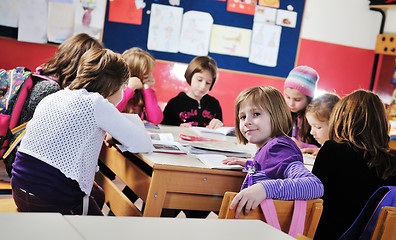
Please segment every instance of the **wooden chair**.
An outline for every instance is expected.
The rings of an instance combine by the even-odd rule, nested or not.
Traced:
[[[395,239],[396,233],[396,207],[394,207],[386,206],[381,209],[375,226],[374,231],[372,235],[371,240],[390,240]]]
[[[9,198],[0,199],[0,213],[9,212],[18,212],[18,210],[17,205],[16,207],[13,197]]]
[[[305,222],[303,235],[308,238],[313,239],[317,227],[323,210],[323,199],[314,199],[307,201],[307,210]],[[290,226],[292,218],[294,201],[290,201],[274,200],[274,202],[280,225],[283,232],[288,233]],[[235,208],[232,210],[229,209],[232,199],[236,196],[237,192],[226,192],[223,199],[220,210],[218,218],[221,219],[235,219]],[[247,215],[241,214],[239,215],[239,219],[259,219],[265,221],[264,215],[260,207],[258,207]]]

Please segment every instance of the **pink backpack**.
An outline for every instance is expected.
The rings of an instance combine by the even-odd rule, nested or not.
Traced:
[[[0,155],[1,157],[9,145],[9,140],[14,132],[24,130],[17,126],[22,109],[29,92],[33,85],[33,82],[31,76],[32,72],[24,67],[18,67],[14,69],[9,70],[0,69],[0,148]]]

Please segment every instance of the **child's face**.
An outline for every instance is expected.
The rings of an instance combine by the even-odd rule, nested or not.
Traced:
[[[240,122],[239,127],[242,134],[250,143],[255,144],[259,149],[271,139],[272,131],[271,121],[269,116],[267,112],[259,108],[258,108],[249,101],[245,101],[241,103],[238,116]]]
[[[305,108],[308,104],[308,100],[306,96],[301,92],[298,90],[291,88],[285,88],[284,92],[284,96],[287,104],[291,112],[297,113],[298,112]]]
[[[107,100],[115,106],[117,106],[121,101],[123,97],[123,90],[125,89],[121,88],[119,90],[112,95],[106,98]]]
[[[196,73],[192,76],[191,83],[191,85],[188,91],[189,95],[193,98],[199,101],[200,99],[201,101],[202,97],[208,93],[213,81],[213,77],[210,71],[208,70],[204,70],[204,71]]]
[[[307,120],[311,128],[310,134],[316,139],[316,141],[323,145],[325,141],[327,141],[329,138],[329,126],[327,121],[321,121],[317,118],[315,114],[308,112],[307,111],[306,116]]]

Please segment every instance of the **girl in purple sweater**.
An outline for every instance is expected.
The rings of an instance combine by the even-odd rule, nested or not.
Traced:
[[[243,207],[246,214],[257,207],[264,199],[269,198],[284,200],[306,200],[318,198],[323,195],[323,186],[319,179],[310,172],[303,164],[303,157],[301,151],[293,140],[287,136],[291,129],[291,115],[287,105],[281,93],[275,87],[268,86],[249,88],[241,92],[236,100],[235,107],[235,118],[236,134],[239,141],[244,144],[251,143],[256,145],[258,149],[253,161],[231,159],[227,164],[239,164],[243,166],[247,169],[248,173],[242,186],[242,190],[236,196],[233,200],[230,207],[232,209],[236,207],[236,212],[235,217],[238,217]]]

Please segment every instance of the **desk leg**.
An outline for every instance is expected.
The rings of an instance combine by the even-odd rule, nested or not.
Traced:
[[[95,177],[96,182],[102,187],[105,193],[105,203],[109,204],[111,211],[117,216],[142,216],[140,211],[122,192],[114,183],[100,172],[98,172]]]
[[[164,171],[154,171],[152,177],[152,181],[150,185],[147,197],[146,202],[145,208],[143,214],[144,217],[159,217],[161,216],[162,208],[163,208],[166,197],[167,191],[167,184],[168,174]]]

